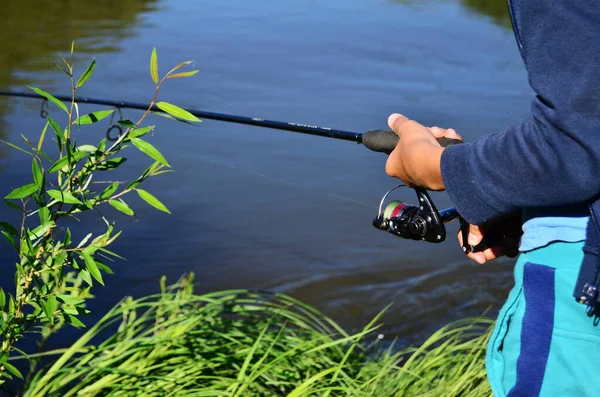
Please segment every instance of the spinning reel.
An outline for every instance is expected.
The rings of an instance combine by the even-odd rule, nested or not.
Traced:
[[[422,188],[415,188],[419,205],[416,206],[399,201],[392,201],[384,207],[384,202],[391,192],[405,185],[400,185],[386,192],[380,203],[378,216],[373,220],[373,226],[381,230],[386,231],[399,237],[406,239],[423,241],[431,243],[440,243],[446,240],[446,224],[458,219],[460,223],[460,228],[462,235],[462,249],[465,254],[482,251],[488,248],[488,245],[484,242],[474,246],[468,244],[469,224],[458,213],[454,208],[443,209],[439,212],[426,190]]]

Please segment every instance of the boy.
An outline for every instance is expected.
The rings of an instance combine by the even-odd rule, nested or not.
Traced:
[[[599,269],[597,217],[600,192],[600,2],[578,0],[508,0],[516,39],[534,93],[532,117],[502,132],[479,138],[474,142],[443,148],[437,144],[436,137],[460,138],[453,129],[428,128],[397,113],[389,117],[389,125],[401,139],[386,163],[386,172],[410,186],[420,186],[433,190],[446,190],[458,212],[471,224],[469,244],[478,244],[490,229],[501,228],[507,237],[496,246],[479,253],[470,253],[469,257],[481,264],[505,254],[520,252],[514,272],[515,285],[500,313],[488,347],[486,365],[489,380],[495,396],[541,396],[580,397],[600,395],[600,380],[596,366],[600,356],[600,329],[597,316],[587,315],[583,289],[578,282],[580,271],[584,282],[593,282],[595,268]],[[595,309],[596,295],[593,287],[587,300],[593,313]],[[523,218],[519,224],[507,222],[506,217],[516,214]]]

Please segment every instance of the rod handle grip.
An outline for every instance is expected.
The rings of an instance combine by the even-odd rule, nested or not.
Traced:
[[[376,152],[382,152],[389,155],[395,148],[398,142],[398,137],[392,130],[383,130],[376,129],[368,131],[362,135],[362,143],[369,149]],[[448,138],[438,138],[437,140],[443,148],[444,147],[463,143],[461,140]]]

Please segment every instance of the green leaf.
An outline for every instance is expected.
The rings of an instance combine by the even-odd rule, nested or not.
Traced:
[[[51,197],[60,202],[61,202],[69,204],[82,204],[82,202],[71,194],[67,192],[55,190],[50,190],[46,192],[51,196]]]
[[[146,134],[154,129],[154,126],[150,126],[146,127],[135,129],[129,132],[128,136],[131,138],[138,138]]]
[[[41,150],[39,150],[38,153],[40,155],[50,162],[54,161],[53,160],[50,156],[43,151]]]
[[[200,71],[198,70],[194,70],[192,71],[184,72],[172,74],[166,77],[169,78],[179,78],[190,77],[194,75]]]
[[[103,200],[109,198],[118,188],[119,183],[118,182],[114,182],[108,186],[102,193],[99,198]]]
[[[3,308],[5,306],[6,302],[6,297],[4,292],[2,288],[0,288],[0,308]]]
[[[67,74],[67,76],[71,77],[71,73],[66,69],[54,62],[51,62],[52,65],[66,74]]]
[[[29,238],[33,240],[33,239],[37,239],[42,237],[50,228],[52,228],[56,226],[53,222],[49,222],[43,225],[40,225],[31,231],[29,233]]]
[[[8,199],[20,199],[28,196],[34,193],[38,190],[38,184],[34,183],[30,184],[28,184],[20,187],[14,190],[4,198]]]
[[[35,156],[35,154],[26,150],[16,145],[6,141],[2,140],[0,140],[0,142],[2,142],[11,147],[25,153],[29,155]]]
[[[171,69],[167,74],[167,75],[171,75],[172,74],[179,69],[184,66],[192,63],[194,62],[190,60],[188,61],[184,61],[180,63]]]
[[[32,172],[34,181],[37,186],[41,188],[43,183],[43,176],[40,167],[36,158],[32,159]]]
[[[101,251],[106,254],[113,256],[122,260],[126,260],[127,259],[111,251],[104,248],[99,248],[99,251]],[[120,235],[121,232],[120,231],[118,235]]]
[[[114,113],[115,109],[111,109],[109,110],[104,110],[91,113],[81,116],[74,121],[73,120],[73,124],[80,125],[87,125],[95,123],[102,120],[110,115]]]
[[[52,295],[48,297],[47,302],[49,309],[49,310],[52,314],[56,311],[57,307],[57,303],[56,296]]]
[[[158,69],[157,52],[155,47],[154,47],[151,54],[150,66],[150,70],[152,79],[155,84],[158,84],[159,75],[158,74]]]
[[[133,216],[134,212],[126,203],[119,199],[120,200],[109,200],[109,204],[111,205],[118,210],[126,214],[127,215]]]
[[[68,314],[74,315],[78,315],[79,314],[76,308],[72,307],[71,305],[63,304],[61,307],[62,312]]]
[[[21,133],[21,138],[26,142],[31,149],[34,149],[34,146],[28,138],[22,134]]]
[[[12,208],[18,211],[23,212],[23,209],[14,203],[11,202],[5,199],[2,200],[6,203],[4,204],[6,204]]]
[[[175,117],[181,118],[183,120],[199,122],[200,120],[189,112],[175,105],[165,102],[159,102],[155,105],[163,111]]]
[[[26,86],[36,92],[38,94],[44,97],[56,105],[63,110],[68,114],[69,112],[66,105],[52,95],[36,87]]]
[[[154,207],[169,214],[171,214],[170,212],[158,199],[148,192],[144,190],[140,189],[136,189],[137,192],[140,198],[141,198],[149,204]]]
[[[113,158],[102,162],[97,166],[97,170],[103,171],[106,170],[111,170],[115,169],[125,162],[128,158]]]
[[[96,62],[94,59],[92,62],[80,77],[77,82],[76,88],[83,86],[91,76],[95,68]]]
[[[81,277],[89,286],[93,286],[93,284],[91,276],[89,270],[85,269],[83,269],[79,271],[80,278]]]
[[[14,375],[23,380],[24,379],[21,373],[12,365],[7,362],[5,362],[1,364],[4,365],[7,370]]]
[[[0,226],[7,232],[11,235],[14,236],[19,236],[19,234],[18,232],[10,223],[6,222],[0,222]]]
[[[39,208],[38,216],[39,214],[40,223],[43,225],[47,224],[50,220],[50,211],[47,206],[43,206]]]
[[[85,151],[78,151],[73,153],[72,157],[66,156],[63,157],[54,163],[48,171],[50,173],[56,172],[64,167],[68,164],[76,164],[88,155],[89,153]]]
[[[77,147],[77,150],[81,152],[95,153],[97,150],[97,148],[95,146],[87,144],[85,144]]]
[[[137,127],[135,123],[134,123],[130,120],[118,120],[117,123],[123,127],[128,128],[135,128]]]
[[[63,313],[63,315],[65,319],[66,322],[78,328],[81,327],[81,328],[85,328],[85,325],[76,317],[72,315],[65,313]]]
[[[128,185],[127,189],[134,189],[141,184],[142,180],[143,179],[138,179],[132,182]]]
[[[158,110],[159,111],[151,111],[150,113],[164,118],[189,125],[196,127],[199,127],[198,124],[189,121],[174,117],[162,111]],[[202,123],[202,120],[197,121]]]
[[[50,321],[51,324],[55,323],[54,322],[54,314],[56,310],[57,306],[56,297],[52,295],[45,300],[46,301],[42,300],[41,302],[42,308],[46,316]]]
[[[98,268],[92,256],[85,251],[82,251],[81,255],[83,258],[85,262],[86,267],[90,273],[100,284],[104,285],[104,284],[101,273]]]
[[[68,247],[71,243],[71,233],[70,228],[67,227],[65,234],[64,242],[63,242],[65,247]]]
[[[44,127],[38,141],[37,150],[40,151],[42,147],[45,137],[49,124],[48,122],[47,122]]]
[[[61,251],[57,253],[56,252],[53,256],[53,259],[55,264],[64,265],[68,255],[69,254],[65,251]]]
[[[59,54],[59,56],[67,67],[69,69],[67,70],[72,70],[71,65],[62,55],[63,54]]]
[[[59,143],[65,140],[64,134],[59,125],[56,121],[49,117],[47,117],[47,120],[48,122],[55,132],[56,137],[57,136]]]
[[[62,305],[61,309],[64,313],[73,315],[88,314],[92,311],[85,309],[81,307],[75,307],[71,305]]]
[[[8,310],[9,314],[9,315],[13,315],[16,309],[16,302],[14,298],[9,294]],[[23,272],[22,272],[23,274],[25,273]]]
[[[132,138],[131,141],[138,149],[150,157],[159,162],[165,165],[169,166],[169,164],[159,151],[153,146],[149,143],[139,138]]]
[[[160,166],[160,162],[156,161],[151,165],[144,171],[142,175],[139,179],[145,179],[152,173]]]
[[[77,246],[77,248],[79,248],[86,244],[88,240],[92,237],[93,233],[88,233],[80,242]]]
[[[70,295],[58,294],[57,297],[58,301],[59,301],[65,304],[76,306],[86,301],[83,300],[83,299],[75,297]]]
[[[69,160],[68,156],[64,156],[55,162],[48,171],[48,173],[52,173],[61,169],[67,165],[69,161]]]
[[[114,274],[114,273],[110,267],[109,267],[105,264],[99,261],[96,261],[96,264],[100,270],[101,270],[108,274]]]
[[[26,256],[30,254],[35,254],[34,250],[33,245],[30,238],[28,233],[24,233],[21,237],[20,241],[21,245],[21,257]]]

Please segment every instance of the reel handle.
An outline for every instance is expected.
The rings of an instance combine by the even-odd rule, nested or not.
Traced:
[[[395,148],[399,139],[397,135],[392,130],[385,130],[376,129],[365,132],[362,136],[362,142],[364,146],[373,151],[385,153],[389,155]],[[445,147],[457,144],[462,144],[463,142],[457,139],[443,138],[438,138],[437,140],[443,148]]]

